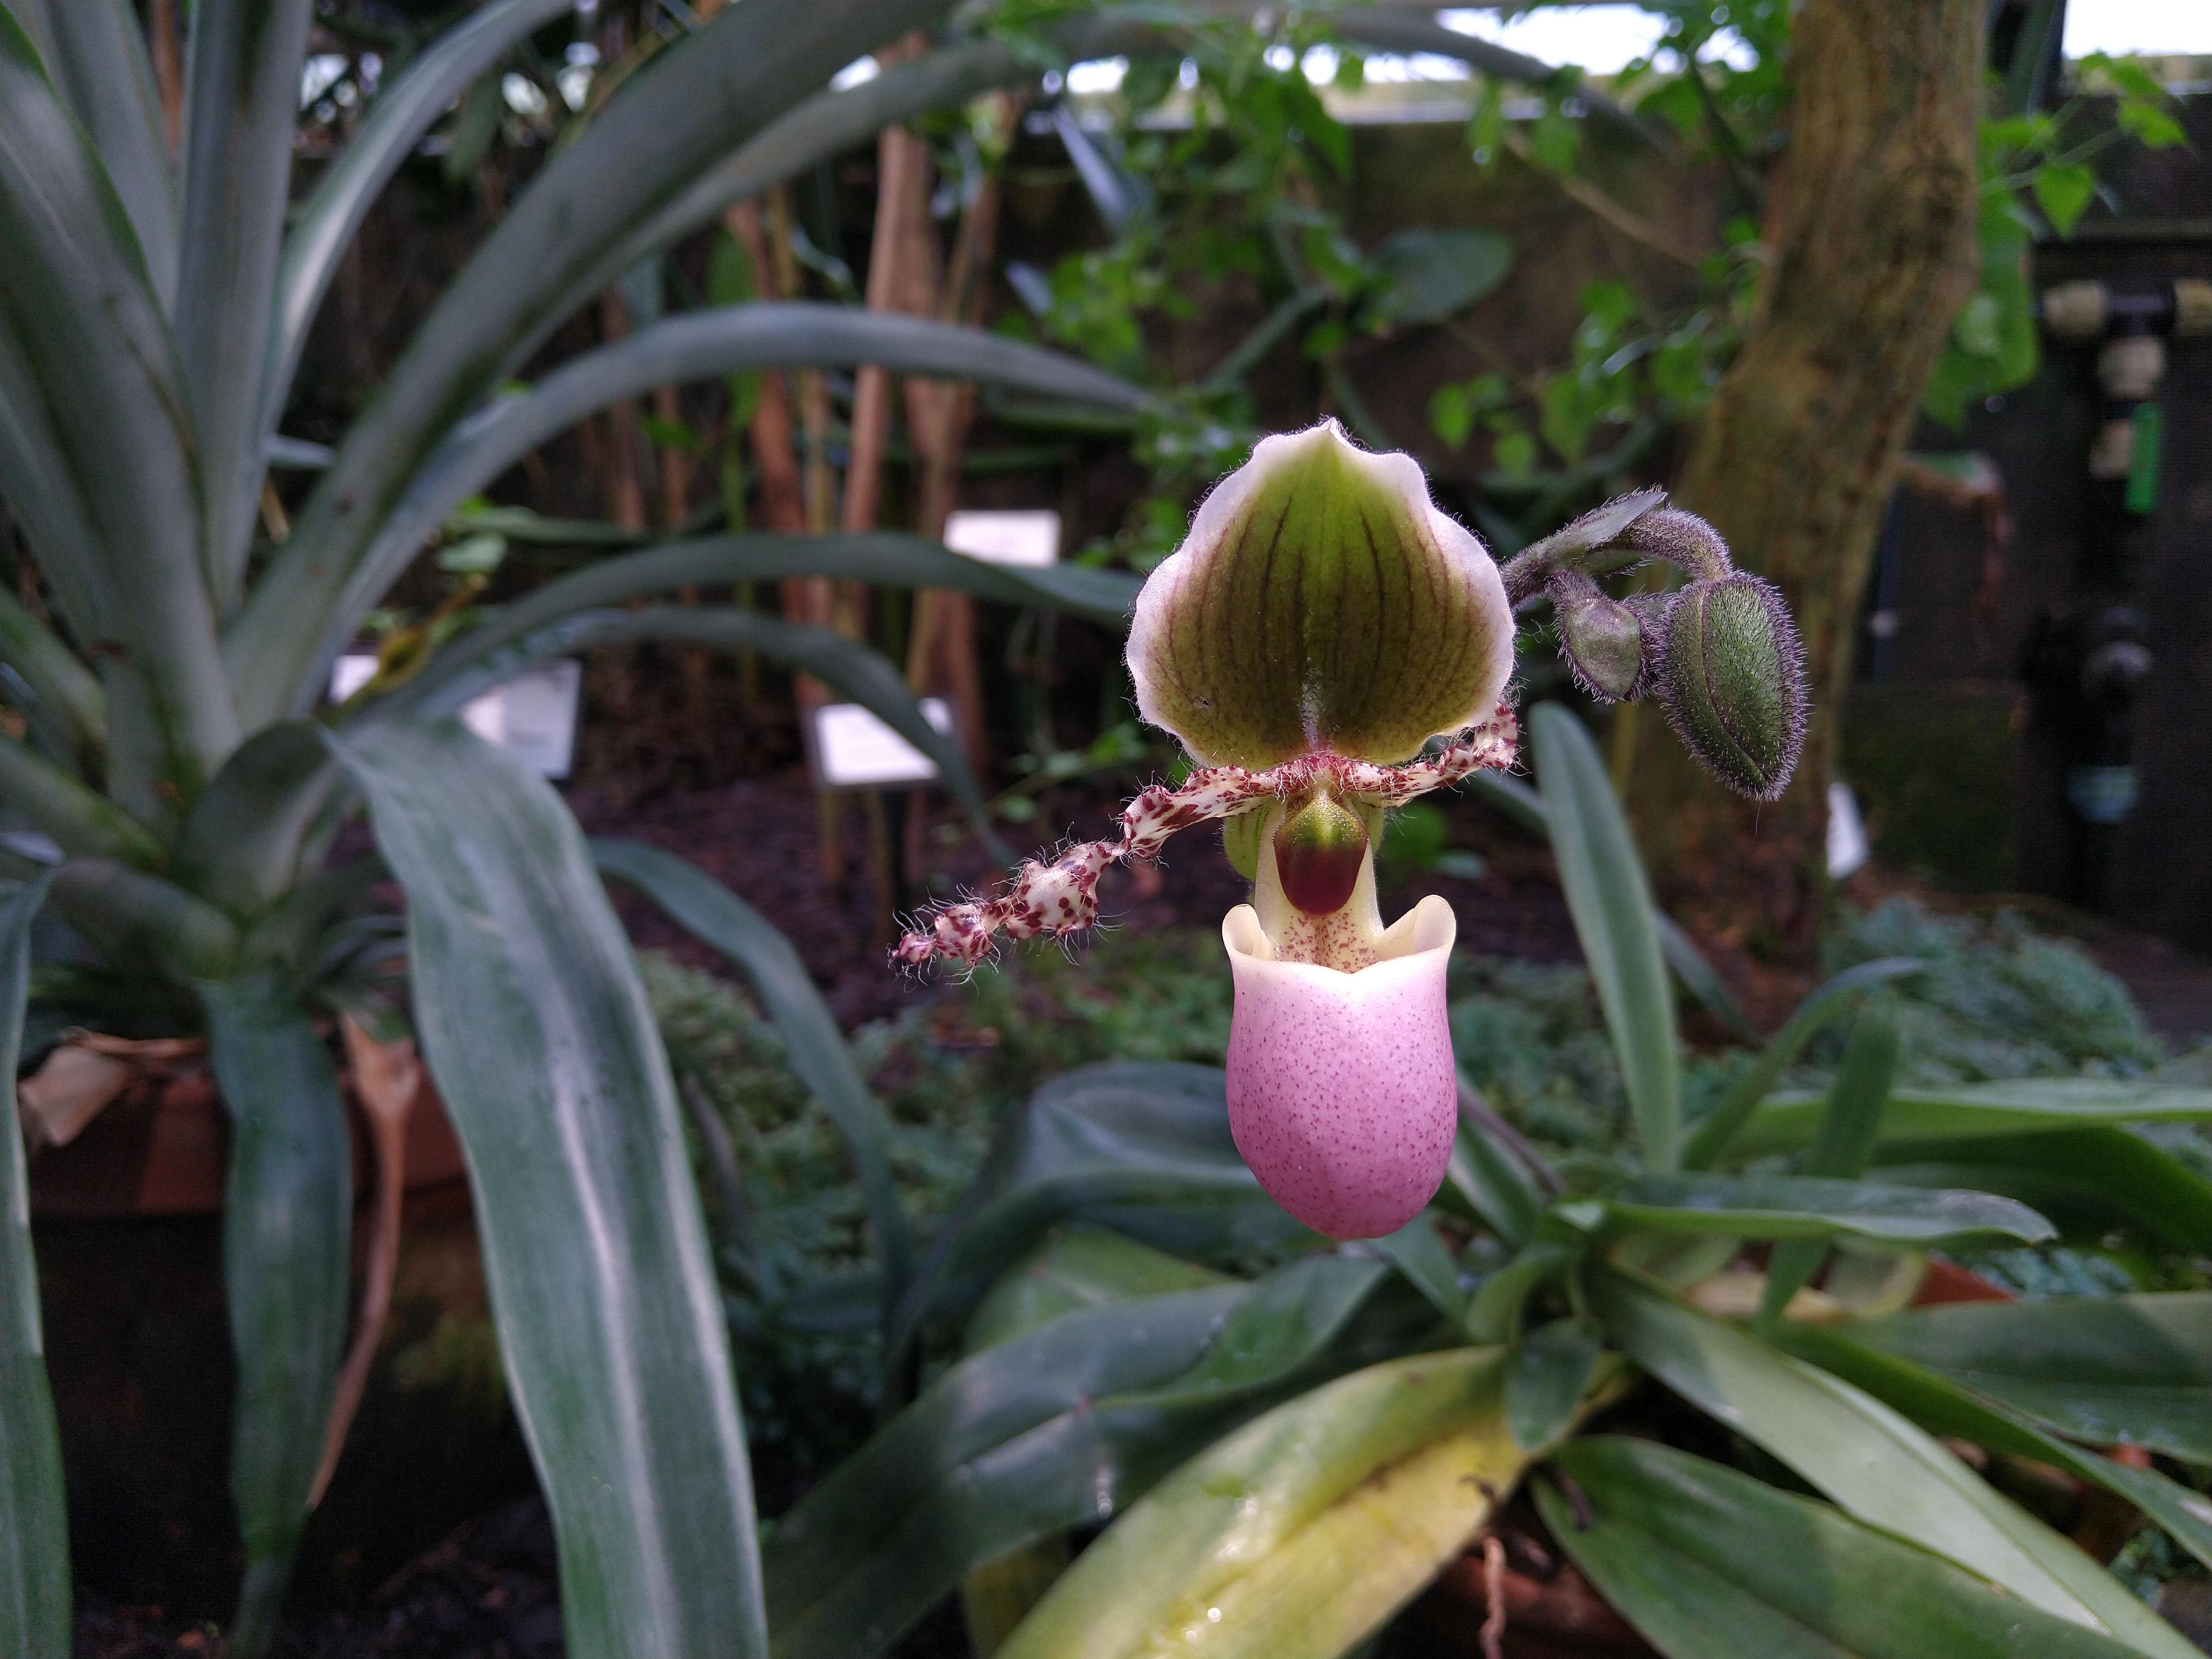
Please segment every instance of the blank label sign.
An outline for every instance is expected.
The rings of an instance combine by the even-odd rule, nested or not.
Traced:
[[[475,734],[513,754],[546,778],[565,778],[571,770],[581,675],[581,663],[564,658],[529,670],[464,705],[459,715]],[[332,667],[331,700],[340,703],[375,674],[376,658],[353,653],[340,658]]]
[[[953,550],[985,562],[1012,566],[1040,567],[1054,565],[1058,558],[1060,528],[1059,514],[1050,511],[963,511],[949,514],[944,535],[945,544]]]
[[[820,781],[825,787],[864,788],[933,781],[939,776],[934,763],[873,713],[859,704],[830,704],[819,708],[815,714],[816,762]],[[951,708],[944,699],[925,698],[919,704],[927,720],[941,733],[950,736],[954,729]]]

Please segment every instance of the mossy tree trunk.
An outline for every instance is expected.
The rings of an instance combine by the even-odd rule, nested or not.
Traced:
[[[1765,237],[1771,266],[1745,344],[1719,386],[1676,491],[1676,503],[1712,520],[1743,564],[1778,583],[1804,633],[1814,713],[1804,762],[1783,802],[1756,811],[1722,793],[1644,715],[1629,776],[1630,806],[1648,855],[1673,879],[1717,889],[1722,908],[1802,942],[1817,918],[1826,785],[1833,775],[1860,601],[1895,469],[1928,379],[1977,272],[1977,122],[1980,96],[1983,0],[1806,0],[1793,26],[1789,146],[1776,176]]]

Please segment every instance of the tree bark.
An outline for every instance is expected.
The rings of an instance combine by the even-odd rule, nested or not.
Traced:
[[[1778,583],[1804,634],[1814,714],[1804,759],[1785,799],[1758,811],[1723,793],[1645,714],[1632,744],[1627,793],[1645,853],[1672,881],[1718,886],[1724,909],[1750,902],[1783,938],[1808,941],[1823,894],[1826,793],[1834,772],[1862,592],[1898,462],[1948,329],[1977,277],[1977,130],[1982,57],[1982,0],[1806,0],[1794,24],[1790,72],[1794,94],[1789,142],[1768,216],[1769,274],[1743,347],[1718,387],[1676,492],[1676,503],[1712,520],[1743,565]]]

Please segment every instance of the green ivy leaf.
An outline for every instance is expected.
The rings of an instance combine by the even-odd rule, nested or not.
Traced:
[[[2163,104],[2130,99],[2122,100],[2116,112],[2119,126],[2148,149],[2160,149],[2180,146],[2187,141],[2185,128]]]
[[[1550,172],[1563,175],[1571,174],[1576,169],[1580,147],[1580,131],[1577,124],[1568,118],[1556,103],[1549,103],[1536,121],[1531,136],[1531,150],[1538,164]]]
[[[2094,169],[2084,162],[2064,165],[2046,164],[2037,168],[2031,185],[2038,204],[2061,236],[2069,236],[2096,195],[2096,179]],[[1978,353],[1984,356],[1996,356],[1994,347]]]

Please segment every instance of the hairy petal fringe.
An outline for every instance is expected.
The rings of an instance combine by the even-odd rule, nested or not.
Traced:
[[[1297,797],[1324,781],[1337,793],[1375,805],[1393,806],[1457,783],[1480,769],[1511,767],[1517,750],[1517,720],[1510,706],[1501,703],[1490,719],[1457,736],[1433,756],[1389,766],[1328,753],[1305,755],[1256,774],[1235,767],[1211,767],[1193,773],[1178,788],[1155,784],[1139,793],[1119,815],[1120,836],[1072,846],[1048,860],[1029,860],[995,897],[945,905],[923,914],[890,952],[894,963],[916,969],[939,959],[970,968],[991,954],[997,934],[1016,939],[1064,935],[1097,925],[1097,881],[1108,867],[1121,861],[1154,860],[1171,836],[1184,829],[1235,815],[1264,801]]]

